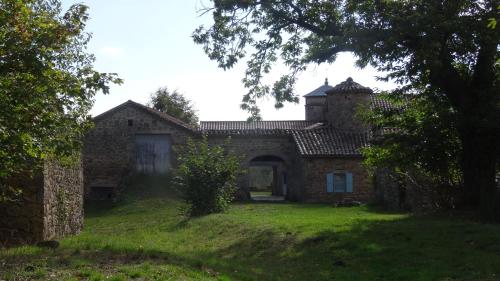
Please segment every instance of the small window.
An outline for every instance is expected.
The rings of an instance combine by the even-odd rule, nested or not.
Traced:
[[[353,192],[353,178],[352,173],[348,172],[334,172],[332,173],[328,173],[326,174],[327,186],[327,192],[330,193],[336,193]]]
[[[133,120],[132,119],[128,119],[128,126],[133,126]]]
[[[344,173],[334,173],[334,183],[333,181],[334,188],[334,192],[346,192],[346,174]]]

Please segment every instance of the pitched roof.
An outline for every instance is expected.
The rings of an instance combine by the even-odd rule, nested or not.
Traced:
[[[96,121],[100,120],[104,118],[108,115],[112,113],[116,112],[128,106],[132,106],[133,107],[146,112],[150,114],[154,115],[165,121],[172,123],[182,128],[186,129],[190,131],[197,131],[192,126],[176,118],[167,114],[154,109],[133,101],[129,99],[128,101],[117,106],[93,118]]]
[[[333,87],[328,84],[328,79],[325,79],[325,83],[316,89],[309,93],[303,96],[306,97],[325,97],[327,96],[326,92],[329,90],[333,89]]]
[[[345,81],[340,83],[331,89],[327,91],[327,94],[334,94],[341,93],[339,94],[352,93],[366,93],[370,94],[374,92],[368,87],[363,86],[358,83],[354,82],[352,78],[350,77]]]
[[[309,130],[299,130],[293,131],[293,137],[301,156],[312,157],[352,156],[360,157],[361,153],[360,149],[369,145],[369,133],[367,132],[360,133],[343,131],[330,127],[325,127]]]
[[[228,134],[235,135],[282,135],[291,134],[291,130],[301,130],[319,123],[315,121],[308,121],[300,120],[290,121],[255,121],[251,122],[245,121],[200,121],[200,129],[202,133],[213,135],[224,135]]]
[[[404,97],[403,104],[395,104],[393,103],[389,100],[385,98],[380,94],[375,94],[375,93],[370,96],[371,101],[370,105],[372,109],[380,109],[384,111],[397,110],[405,110],[406,106],[408,105],[404,104],[409,102],[411,97],[407,96]]]

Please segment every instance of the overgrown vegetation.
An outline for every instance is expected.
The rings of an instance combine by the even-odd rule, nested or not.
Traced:
[[[132,182],[121,203],[108,206],[87,206],[84,231],[79,235],[62,240],[59,248],[54,250],[34,247],[23,247],[0,251],[0,279],[11,281],[16,280],[72,281],[81,280],[245,280],[280,281],[326,280],[393,281],[399,280],[478,281],[496,281],[500,273],[500,226],[478,223],[466,215],[439,214],[419,217],[400,213],[386,213],[367,207],[335,208],[329,205],[313,204],[232,204],[227,212],[187,220],[178,210],[185,204],[174,197],[176,192],[162,179],[147,181],[139,179]]]
[[[433,189],[442,195],[443,200],[454,200],[447,202],[435,202],[441,205],[450,206],[457,203],[457,199],[450,195],[460,193],[456,190],[461,190],[463,181],[460,165],[460,161],[462,157],[457,127],[456,112],[440,97],[434,97],[430,95],[423,95],[411,96],[402,94],[398,95],[394,94],[382,94],[378,96],[392,106],[388,108],[380,108],[364,109],[360,111],[361,117],[373,128],[375,136],[371,146],[364,149],[365,163],[373,172],[383,168],[389,171],[396,181],[407,182]],[[431,98],[437,99],[431,102],[427,100]]]
[[[91,36],[84,31],[88,17],[87,6],[79,4],[72,5],[67,11],[63,12],[59,0],[0,0],[0,201],[9,199],[17,192],[8,179],[14,175],[28,177],[31,170],[40,166],[41,160],[51,157],[57,158],[72,159],[80,147],[84,132],[91,125],[88,113],[92,106],[97,92],[109,93],[109,84],[122,82],[113,74],[101,73],[93,69],[94,56],[85,51]]]
[[[188,140],[187,147],[185,151],[180,158],[179,174],[178,181],[188,207],[187,213],[192,216],[197,216],[220,212],[226,210],[230,202],[233,200],[236,189],[236,179],[240,171],[240,162],[238,157],[231,153],[227,153],[222,146],[217,145],[209,146],[206,135],[199,141]]]

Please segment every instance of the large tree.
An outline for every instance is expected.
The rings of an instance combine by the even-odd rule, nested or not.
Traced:
[[[151,94],[150,99],[148,103],[149,106],[157,110],[168,114],[181,120],[194,127],[198,127],[198,118],[197,113],[191,101],[185,97],[180,93],[176,90],[170,91],[165,87],[161,87]]]
[[[485,218],[492,218],[496,195],[495,174],[500,152],[499,146],[499,51],[500,29],[492,24],[498,19],[500,0],[290,0],[281,1],[269,0],[216,0],[204,12],[212,12],[214,23],[209,27],[200,26],[194,33],[194,41],[202,45],[206,53],[224,69],[230,68],[250,51],[246,74],[243,81],[249,91],[243,98],[243,108],[248,110],[258,119],[259,111],[255,100],[268,94],[275,97],[277,107],[282,106],[284,101],[297,101],[293,86],[298,73],[310,63],[333,62],[340,52],[351,52],[356,56],[358,65],[363,67],[369,64],[387,74],[383,79],[391,79],[402,85],[397,91],[430,93],[435,97],[439,95],[456,114],[458,135],[461,145],[461,166],[468,204],[481,207],[481,211]],[[279,58],[291,70],[271,86],[262,83],[262,78]]]
[[[11,187],[7,184],[7,180],[18,173],[29,171],[47,157],[70,158],[80,146],[83,133],[90,124],[90,117],[88,113],[93,104],[95,94],[100,91],[107,93],[109,89],[109,84],[122,82],[113,74],[100,73],[93,68],[94,56],[86,52],[86,47],[91,35],[83,31],[88,15],[86,6],[77,4],[72,6],[63,13],[59,0],[0,0],[0,201],[6,198]]]

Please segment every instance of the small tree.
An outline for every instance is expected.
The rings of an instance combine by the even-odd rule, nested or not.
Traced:
[[[229,203],[233,200],[236,189],[236,178],[240,171],[240,158],[231,153],[227,154],[222,146],[209,146],[206,136],[198,142],[189,139],[185,153],[180,158],[179,177],[185,201],[188,205],[188,214],[191,216],[198,216],[212,213],[223,212],[228,207]]]
[[[185,97],[176,90],[170,92],[167,87],[162,87],[157,90],[152,94],[148,103],[149,106],[159,111],[166,113],[187,123],[195,127],[198,125],[198,118],[197,113],[193,106],[191,101]]]

